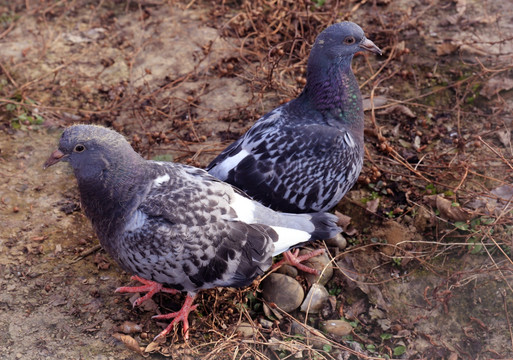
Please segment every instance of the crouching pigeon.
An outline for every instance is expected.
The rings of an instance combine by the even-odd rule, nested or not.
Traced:
[[[307,65],[307,82],[299,97],[282,105],[260,118],[248,132],[229,146],[208,165],[207,171],[212,175],[241,189],[253,198],[277,211],[300,213],[328,211],[335,206],[355,183],[362,168],[364,150],[363,146],[364,118],[361,94],[357,81],[351,69],[351,63],[354,53],[365,50],[381,55],[381,50],[370,40],[366,38],[362,29],[352,22],[342,22],[330,26],[318,36],[312,48]],[[307,272],[316,272],[299,262],[320,252],[315,252],[299,258],[290,253],[284,254],[287,262]]]
[[[69,161],[77,180],[82,208],[90,220],[102,246],[119,265],[141,282],[143,286],[118,288],[117,292],[148,292],[133,305],[138,305],[160,291],[171,293],[182,291],[188,293],[183,307],[176,313],[154,316],[159,319],[174,319],[157,337],[165,337],[176,323],[183,322],[184,335],[188,336],[188,313],[195,309],[194,298],[199,290],[217,287],[241,287],[249,284],[271,266],[273,256],[281,253],[296,245],[310,240],[333,236],[340,232],[334,215],[325,213],[289,214],[276,212],[251,199],[238,189],[211,176],[204,170],[180,164],[145,160],[136,153],[121,134],[103,127],[91,125],[76,125],[65,129],[58,147],[44,164],[44,169],[61,161]]]

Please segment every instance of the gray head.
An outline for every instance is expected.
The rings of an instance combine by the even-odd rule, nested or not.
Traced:
[[[381,55],[381,50],[370,40],[366,38],[361,27],[354,23],[346,21],[334,24],[325,29],[317,38],[310,53],[309,61],[309,65],[325,66],[334,62],[349,66],[352,58],[355,53],[364,50],[372,52]]]
[[[61,161],[66,161],[70,163],[74,170],[78,180],[98,179],[102,173],[107,169],[113,169],[119,167],[119,164],[125,161],[137,161],[142,159],[132,148],[123,136],[115,131],[104,127],[93,125],[75,125],[66,129],[62,135],[59,144],[58,149],[54,151],[44,165],[44,169]]]

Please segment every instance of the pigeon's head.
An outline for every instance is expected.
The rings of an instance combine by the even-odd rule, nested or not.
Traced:
[[[75,125],[66,129],[62,135],[59,144],[58,149],[54,151],[45,163],[43,167],[45,169],[61,161],[65,161],[69,162],[74,170],[76,175],[80,180],[98,177],[101,173],[107,169],[118,167],[119,163],[128,158],[136,159],[140,158],[123,136],[113,130],[104,127],[93,125]]]
[[[365,50],[378,54],[382,54],[381,50],[370,40],[366,38],[361,27],[354,23],[346,21],[334,24],[325,29],[317,38],[311,52],[309,62],[324,62],[333,63],[331,62],[342,63],[349,65],[354,54],[360,51]]]

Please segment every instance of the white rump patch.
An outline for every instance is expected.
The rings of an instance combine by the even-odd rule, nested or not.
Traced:
[[[349,147],[355,147],[355,143],[350,134],[346,132],[344,135],[344,140]]]
[[[218,179],[224,180],[228,177],[228,173],[240,163],[245,157],[250,154],[244,149],[235,155],[227,158],[212,169],[212,171]]]
[[[154,182],[155,186],[160,186],[161,184],[170,180],[170,176],[167,174],[160,176],[155,179]]]
[[[146,214],[141,211],[137,210],[136,210],[129,221],[127,223],[124,230],[127,231],[134,231],[144,226],[145,223],[147,218]]]
[[[274,243],[275,251],[274,249],[273,256],[278,255],[286,251],[292,247],[296,245],[301,243],[306,242],[312,237],[308,232],[300,230],[282,227],[275,226],[271,226],[273,230],[277,232],[279,237],[277,242]]]
[[[253,200],[247,198],[235,193],[233,202],[230,203],[231,208],[236,212],[238,220],[251,224],[254,220],[255,205]]]

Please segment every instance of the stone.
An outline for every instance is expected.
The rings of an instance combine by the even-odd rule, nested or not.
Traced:
[[[298,308],[301,304],[304,298],[304,290],[298,281],[286,275],[277,273],[272,273],[262,281],[263,298],[267,301],[275,304],[284,311],[290,312]]]
[[[347,335],[351,333],[353,328],[349,323],[343,320],[327,320],[329,321],[325,321],[321,322],[321,329],[327,333],[333,335],[339,336],[343,336]]]
[[[325,244],[326,242],[327,246],[336,247],[340,250],[342,250],[346,248],[347,247],[347,243],[346,239],[341,235],[343,234],[337,234],[335,237],[325,240]]]
[[[281,266],[275,271],[278,273],[284,274],[293,278],[297,277],[298,275],[298,270],[296,267],[286,264],[285,264]]]
[[[311,287],[302,304],[300,310],[304,312],[313,313],[319,313],[323,307],[329,296],[329,294],[325,287],[319,284],[314,283]]]
[[[242,322],[237,326],[235,331],[245,338],[249,338],[253,337],[257,334],[258,330],[256,329],[250,324],[246,322]]]

